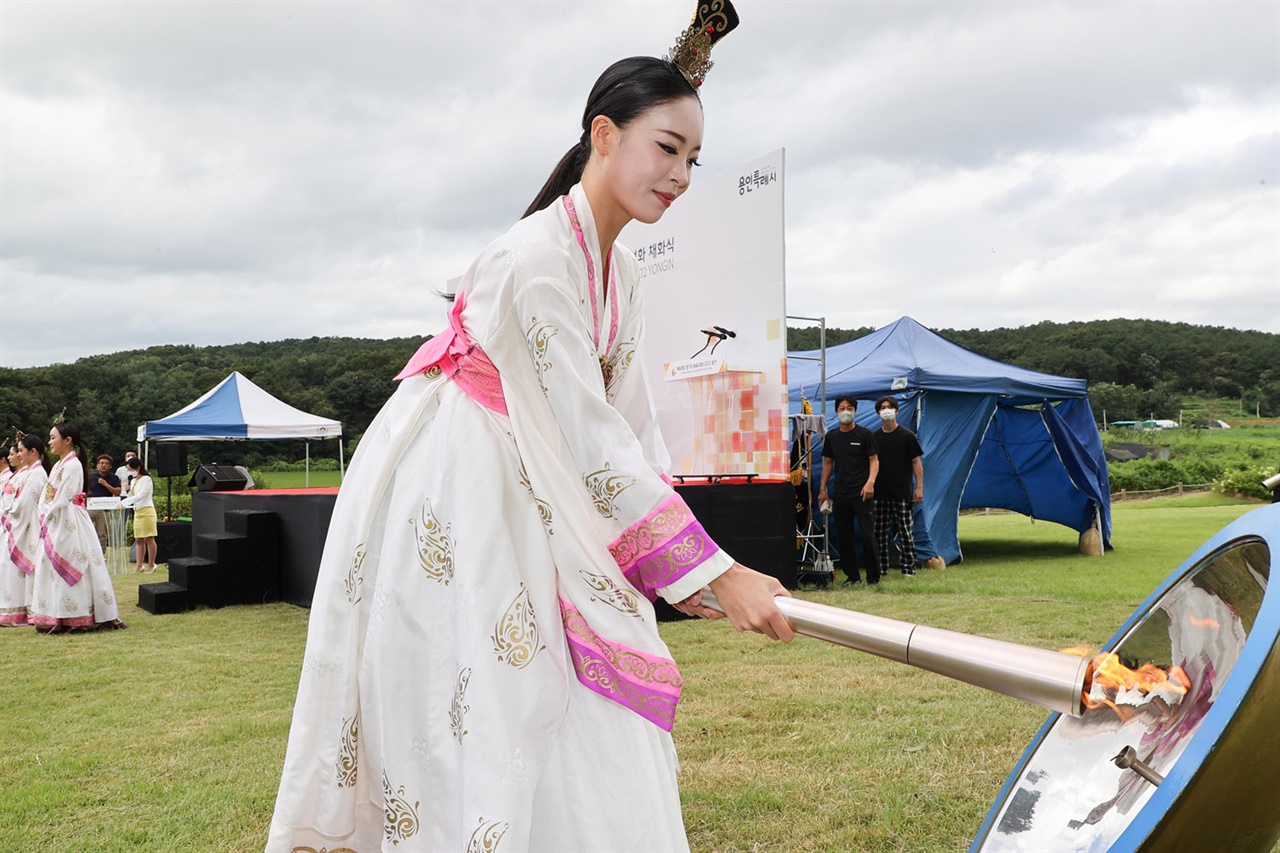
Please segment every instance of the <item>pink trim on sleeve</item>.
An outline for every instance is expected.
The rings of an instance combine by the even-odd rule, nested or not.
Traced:
[[[711,539],[680,496],[673,494],[645,517],[629,527],[608,547],[627,580],[653,602],[658,597],[657,590],[675,583],[719,551],[719,547]]]
[[[592,629],[583,615],[561,596],[559,601],[565,633],[577,679],[587,688],[637,714],[662,729],[671,731],[682,688],[682,678],[674,661],[638,650],[603,638]]]

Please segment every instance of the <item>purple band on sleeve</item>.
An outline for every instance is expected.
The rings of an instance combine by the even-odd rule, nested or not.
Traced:
[[[638,522],[627,528],[610,546],[611,553],[627,579],[652,602],[657,598],[656,590],[673,584],[719,551],[719,547],[710,538],[679,495],[673,494]]]
[[[590,690],[626,708],[666,731],[671,731],[682,687],[682,678],[674,661],[644,652],[603,638],[592,629],[584,616],[562,597],[560,601],[561,614],[572,661],[578,680]]]

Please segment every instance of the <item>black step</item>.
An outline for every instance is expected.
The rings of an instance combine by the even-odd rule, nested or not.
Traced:
[[[160,614],[184,612],[190,609],[189,597],[187,589],[177,584],[170,582],[140,584],[138,606],[142,609],[153,614]]]

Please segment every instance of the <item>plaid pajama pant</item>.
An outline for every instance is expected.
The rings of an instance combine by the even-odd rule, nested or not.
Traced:
[[[896,527],[902,570],[914,570],[917,558],[913,534],[913,502],[909,499],[877,498],[875,500],[875,531],[880,572],[882,576],[889,572],[890,538],[891,528]]]

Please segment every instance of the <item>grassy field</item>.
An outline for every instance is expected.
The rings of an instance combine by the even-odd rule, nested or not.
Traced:
[[[290,489],[303,488],[307,486],[306,471],[270,471],[264,472],[252,471],[256,487],[260,489]],[[309,487],[314,488],[340,486],[340,475],[338,471],[318,471],[312,470],[310,474],[310,480]]]
[[[0,632],[0,675],[8,695],[0,721],[0,850],[101,851],[239,851],[261,849],[274,800],[305,638],[307,611],[282,604],[153,616],[136,609],[138,577],[121,576],[115,586],[128,631],[44,638],[25,628]],[[1039,708],[913,669],[804,638],[787,647],[733,631],[726,623],[684,622],[663,625],[663,633],[685,674],[686,688],[674,735],[682,758],[682,794],[691,845],[701,851],[949,851],[966,849],[1010,769],[1046,716]],[[1075,532],[1013,515],[965,516],[959,524],[965,563],[908,580],[894,575],[881,588],[804,593],[804,597],[858,610],[1048,648],[1102,644],[1165,577],[1211,534],[1256,505],[1240,505],[1212,495],[1116,506],[1114,551],[1099,559],[1077,555]]]

